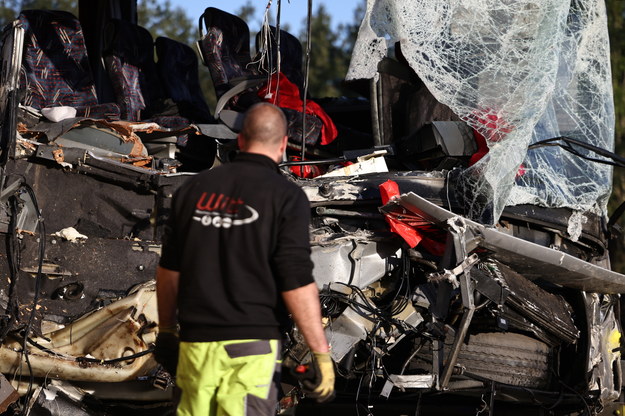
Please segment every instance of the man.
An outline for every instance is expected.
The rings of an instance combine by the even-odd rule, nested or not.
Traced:
[[[280,365],[280,324],[282,299],[313,353],[313,366],[316,382],[308,382],[311,396],[323,401],[333,395],[334,371],[322,325],[318,292],[312,277],[308,228],[310,212],[308,200],[302,190],[281,175],[277,166],[287,146],[286,120],[281,110],[271,104],[260,103],[249,109],[237,140],[241,151],[234,162],[200,173],[184,184],[174,195],[171,214],[164,234],[162,254],[156,276],[160,332],[155,353],[157,360],[174,371],[176,357],[171,354],[177,344],[176,334],[178,324],[180,329],[180,348],[176,383],[182,391],[177,415],[269,415],[275,413]]]

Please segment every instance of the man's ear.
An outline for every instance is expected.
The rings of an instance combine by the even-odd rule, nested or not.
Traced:
[[[241,134],[238,134],[237,137],[237,143],[239,150],[242,150],[244,145],[244,140]]]
[[[280,147],[280,154],[283,155],[286,149],[288,141],[288,136],[285,135],[282,139]]]

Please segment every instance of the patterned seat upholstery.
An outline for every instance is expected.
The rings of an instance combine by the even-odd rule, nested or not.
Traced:
[[[294,36],[286,31],[280,29],[280,51],[281,49],[280,71],[293,83],[299,88],[300,94],[303,99],[304,82],[303,67],[303,51],[300,41]],[[263,48],[267,49],[265,60],[260,66],[262,68],[277,68],[277,44],[276,27],[270,25],[269,32],[268,46],[263,44],[263,33],[261,30],[256,36],[256,50],[260,52]]]
[[[197,55],[191,47],[175,40],[163,37],[158,37],[155,42],[155,46],[158,59],[157,64],[158,74],[166,93],[177,105],[180,115],[187,118],[192,122],[203,123],[215,123],[204,97],[199,82]]]
[[[105,43],[103,56],[106,68],[112,83],[117,102],[121,109],[122,118],[131,121],[151,121],[168,128],[179,129],[189,125],[189,119],[180,115],[178,108],[172,99],[166,96],[165,91],[161,83],[154,58],[154,45],[152,36],[147,29],[133,23],[117,19],[111,19],[106,27]],[[187,140],[187,135],[178,136],[178,144],[184,146]]]
[[[233,87],[232,80],[246,76],[257,75],[251,64],[249,28],[245,22],[238,17],[218,9],[210,7],[205,10],[200,20],[204,19],[204,23],[207,33],[202,37],[202,27],[200,23],[201,38],[199,42],[204,62],[208,66],[216,93],[218,98]]]
[[[258,63],[252,61],[250,55],[250,42],[249,29],[246,23],[238,17],[218,9],[209,6],[200,19],[200,37],[199,44],[203,59],[210,72],[217,97],[219,98],[234,86],[233,81],[240,77],[258,76],[262,72],[258,70]],[[294,110],[283,109],[288,121],[288,129],[287,133],[291,141],[301,143],[302,139],[303,125],[302,113]],[[247,91],[232,98],[226,107],[238,111],[244,111],[253,104],[261,101],[256,90]],[[322,124],[318,118],[310,114],[306,114],[306,132],[305,139],[308,146],[317,143],[321,134]],[[206,29],[206,35],[202,32],[202,20]],[[301,44],[300,46],[300,62],[301,60]]]
[[[105,29],[105,43],[103,55],[106,68],[112,83],[117,102],[121,109],[122,118],[131,121],[144,120],[154,115],[166,113],[164,95],[157,73],[154,57],[154,50],[153,39],[150,33],[144,28],[132,23],[117,19],[111,19]]]
[[[106,68],[112,83],[117,102],[122,110],[122,116],[128,120],[154,122],[161,126],[176,130],[188,127],[191,121],[198,123],[209,123],[213,121],[208,108],[201,95],[197,73],[197,57],[189,47],[169,39],[161,39],[157,41],[160,63],[158,67],[154,60],[154,44],[152,36],[145,28],[126,21],[113,19],[107,24],[105,37],[104,58]],[[177,137],[176,143],[180,151],[178,158],[183,164],[182,170],[197,170],[209,168],[213,164],[216,147],[215,141],[204,136],[183,134]],[[159,76],[159,66],[166,76]],[[149,141],[149,137],[143,137],[144,141]],[[189,50],[193,57],[189,57]]]
[[[118,119],[120,115],[119,107],[113,103],[99,104],[97,98],[81,27],[77,19],[70,12],[46,10],[26,10],[21,12],[18,19],[25,31],[24,50],[20,80],[20,84],[25,87],[26,95],[22,103],[37,109],[60,106],[69,106],[77,109],[77,116],[84,117]]]

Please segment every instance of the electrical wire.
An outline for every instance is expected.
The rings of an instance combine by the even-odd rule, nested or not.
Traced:
[[[153,353],[154,348],[150,348],[143,351],[133,354],[112,359],[101,359],[86,357],[77,357],[76,360],[78,362],[84,362],[104,364],[112,364],[126,361]]]
[[[280,27],[281,21],[281,0],[278,0],[277,3],[276,30],[276,67],[277,73],[276,98],[277,103],[279,99],[279,91],[281,71],[281,31]]]
[[[375,317],[386,323],[397,326],[399,328],[405,329],[406,324],[402,324],[398,320],[393,318],[391,314],[394,310],[383,309],[371,304],[371,303],[363,291],[359,287],[340,282],[334,283],[349,287],[352,291],[352,295],[346,296],[342,294],[337,294],[329,292],[324,295],[327,298],[333,298],[350,306],[358,314],[368,319]],[[409,327],[409,329],[415,329],[410,327]]]
[[[7,307],[5,312],[9,318],[0,332],[0,342],[3,342],[16,320],[19,313],[17,294],[17,285],[19,278],[17,254],[19,247],[17,240],[17,214],[18,210],[16,197],[9,198],[10,217],[9,230],[10,230],[7,241],[7,258],[10,276],[9,277],[10,280]]]
[[[32,396],[33,391],[34,379],[32,368],[28,354],[27,344],[27,340],[31,331],[37,309],[43,276],[42,270],[43,268],[43,261],[45,253],[45,241],[46,235],[44,222],[38,205],[36,196],[34,191],[28,183],[21,184],[30,197],[37,217],[37,228],[39,236],[39,253],[37,272],[35,279],[34,293],[32,303],[32,308],[24,332],[25,336],[22,345],[22,354],[29,370],[29,383],[25,399],[25,403],[29,402]],[[27,411],[25,406],[20,414],[26,415]]]
[[[425,339],[421,339],[421,341],[419,344],[411,354],[405,361],[402,366],[400,373],[400,375],[403,375],[408,365],[421,350],[425,344]]]
[[[42,351],[48,354],[78,362],[85,362],[103,364],[112,364],[126,361],[144,356],[153,352],[155,348],[149,348],[143,351],[133,354],[127,356],[123,356],[111,359],[101,359],[89,357],[76,357],[60,354],[38,343],[31,338],[27,338],[27,342]]]
[[[617,167],[625,167],[625,158],[613,152],[607,150],[573,138],[565,136],[559,136],[561,137],[552,138],[540,141],[533,144],[528,147],[528,150],[532,150],[543,147],[548,147],[552,146],[559,147],[577,156],[589,161],[605,164]],[[612,160],[601,159],[590,157],[581,153],[572,146],[574,145],[589,150],[598,155]],[[564,143],[559,143],[560,140]]]
[[[312,12],[313,2],[312,0],[308,0],[307,21],[307,33],[306,48],[305,63],[304,86],[303,100],[302,119],[302,144],[301,161],[305,160],[306,140],[306,117],[307,101],[309,81],[310,62],[312,35]]]

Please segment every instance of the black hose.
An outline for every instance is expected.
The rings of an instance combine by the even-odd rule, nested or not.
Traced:
[[[586,160],[618,167],[625,167],[625,158],[613,152],[567,136],[561,136],[540,141],[528,146],[528,150],[531,150],[542,147],[555,146],[560,147],[569,152]],[[603,159],[593,158],[582,154],[571,145],[575,145],[595,153],[598,155],[613,160],[611,161]],[[564,143],[557,143],[560,141]]]
[[[19,245],[17,241],[16,229],[17,213],[18,210],[16,196],[9,199],[10,214],[9,233],[7,237],[7,260],[9,268],[10,278],[7,307],[5,313],[9,317],[4,326],[0,332],[0,343],[3,342],[16,320],[19,312],[17,294],[17,283],[19,279],[18,265],[17,267],[18,259],[17,253],[19,250]]]
[[[76,361],[80,362],[84,362],[104,364],[112,364],[126,361],[143,356],[144,356],[153,352],[155,348],[149,348],[149,349],[127,356],[120,357],[112,359],[105,360],[101,359],[86,357],[76,357]]]
[[[25,334],[22,346],[22,353],[27,364],[29,372],[29,383],[27,392],[25,396],[25,403],[29,402],[32,396],[34,381],[34,377],[28,355],[27,344],[27,340],[31,331],[38,304],[43,276],[42,270],[45,251],[45,244],[46,240],[45,227],[41,213],[37,201],[35,193],[30,185],[24,183],[23,186],[30,197],[37,215],[37,228],[39,236],[39,253],[37,273],[35,281],[34,293],[32,303],[32,307],[24,333]],[[24,408],[21,413],[26,415],[28,409]]]

